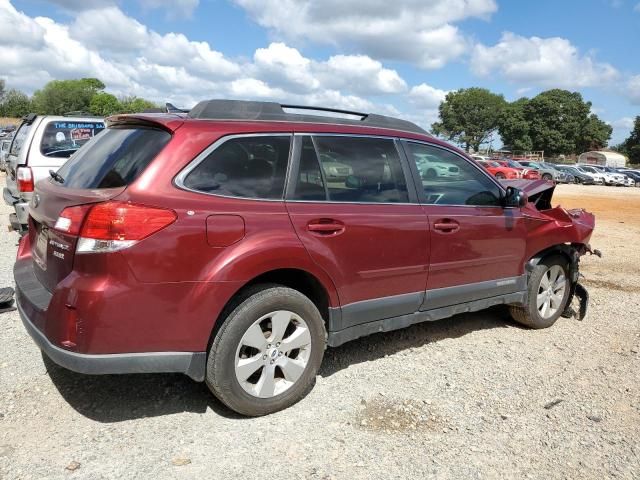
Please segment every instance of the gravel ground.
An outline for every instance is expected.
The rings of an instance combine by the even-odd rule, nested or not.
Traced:
[[[503,309],[494,309],[362,339],[328,351],[314,390],[306,399],[286,411],[258,419],[239,418],[216,401],[204,386],[179,375],[85,376],[66,371],[44,360],[22,326],[16,312],[0,314],[0,478],[106,479],[123,478],[255,478],[262,475],[285,479],[368,478],[640,478],[640,271],[636,245],[640,234],[640,189],[601,187],[560,186],[555,198],[568,207],[586,204],[600,215],[592,244],[604,251],[604,259],[586,258],[583,269],[592,298],[589,316],[582,322],[561,319],[553,328],[535,332],[512,323]],[[0,232],[0,285],[11,285],[16,235]],[[0,217],[3,224],[9,209],[2,205]]]

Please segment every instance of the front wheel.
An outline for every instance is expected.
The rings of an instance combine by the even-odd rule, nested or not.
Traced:
[[[570,283],[568,279],[568,264],[564,257],[556,255],[543,259],[533,270],[529,278],[527,303],[523,306],[510,306],[511,317],[516,321],[531,328],[539,329],[552,326],[565,310],[570,292]]]
[[[499,172],[498,171],[495,175],[496,178],[500,180],[506,179],[506,177],[503,173]]]
[[[300,292],[286,287],[265,285],[253,288],[225,319],[210,348],[207,364],[206,382],[212,392],[227,406],[238,413],[249,416],[265,415],[287,408],[302,399],[312,388],[324,354],[326,339],[323,319],[314,303]]]
[[[542,179],[548,181],[553,180],[553,176],[547,173],[542,175]]]

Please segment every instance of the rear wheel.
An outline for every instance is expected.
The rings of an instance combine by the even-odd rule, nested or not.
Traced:
[[[428,180],[434,180],[437,178],[437,174],[435,170],[431,169],[428,169],[425,175],[425,179]]]
[[[553,179],[552,175],[547,173],[546,173],[542,175],[542,179],[545,180],[549,181]]]
[[[532,328],[538,329],[552,326],[565,310],[570,292],[570,283],[568,279],[568,264],[564,257],[556,255],[544,259],[535,267],[529,278],[527,305],[510,307],[511,315],[515,321]]]
[[[313,388],[316,374],[323,358],[326,340],[324,322],[317,308],[308,298],[297,291],[286,287],[265,285],[257,287],[248,293],[239,304],[225,319],[210,348],[207,364],[206,382],[210,389],[223,403],[236,412],[250,416],[266,415],[291,406],[305,396]]]

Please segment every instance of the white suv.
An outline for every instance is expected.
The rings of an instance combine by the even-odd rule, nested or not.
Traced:
[[[6,188],[2,189],[4,202],[14,207],[15,213],[10,214],[10,224],[13,229],[21,233],[26,232],[28,224],[28,206],[32,196],[35,183],[57,171],[73,153],[94,136],[105,128],[104,119],[95,117],[38,116],[33,113],[23,117],[23,121],[16,132],[6,157]]]

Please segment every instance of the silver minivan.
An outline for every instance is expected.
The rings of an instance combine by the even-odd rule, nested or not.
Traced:
[[[62,164],[85,143],[105,128],[104,119],[96,117],[62,116],[39,116],[31,113],[25,117],[16,132],[6,157],[7,168],[6,186],[3,190],[3,198],[6,204],[14,206],[15,212],[10,214],[10,224],[13,229],[21,233],[27,232],[28,224],[28,206],[32,196],[35,183],[54,174]]]

